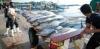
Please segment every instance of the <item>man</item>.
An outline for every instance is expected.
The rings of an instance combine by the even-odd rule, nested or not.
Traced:
[[[6,26],[7,30],[5,34],[6,35],[8,35],[8,32],[10,28],[9,29],[10,23],[9,24],[10,20],[9,22],[10,19],[7,13],[8,13],[8,9],[9,5],[5,5],[4,11],[4,15],[7,20],[6,22]]]
[[[17,32],[21,32],[19,29],[19,28],[16,18],[16,13],[14,8],[12,4],[10,4],[9,8],[8,6],[7,17],[8,15],[6,25],[7,30],[5,34],[8,35],[8,32],[10,28],[11,30],[11,36],[14,36],[14,25],[15,25],[17,29],[16,28]]]
[[[99,46],[100,46],[100,15],[92,12],[92,10],[90,6],[91,5],[85,4],[83,6],[82,5],[80,9],[81,11],[86,17],[86,27],[82,33],[82,34],[85,33],[94,33],[94,34],[90,39],[86,47],[86,49],[94,49]]]
[[[34,27],[30,27],[29,30],[29,37],[31,45],[31,49],[33,48],[34,49],[35,48],[36,49],[38,45],[39,41],[38,35],[37,34],[36,36],[37,32]]]

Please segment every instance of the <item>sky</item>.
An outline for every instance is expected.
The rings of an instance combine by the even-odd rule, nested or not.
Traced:
[[[67,5],[72,4],[80,4],[81,5],[86,3],[90,3],[91,0],[26,0],[28,1],[22,0],[11,0],[14,2],[28,2],[33,1],[37,2],[42,1],[49,1],[47,2],[51,1],[59,4],[63,4]]]

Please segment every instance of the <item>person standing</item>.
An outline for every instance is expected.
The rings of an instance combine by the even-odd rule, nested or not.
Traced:
[[[29,32],[29,38],[31,46],[31,49],[37,49],[38,43],[39,43],[39,39],[38,35],[35,34],[37,34],[37,30],[33,27],[30,27],[29,30],[28,34]]]
[[[90,5],[86,4],[85,4],[81,6],[80,10],[86,17],[86,26],[84,30],[81,34],[88,33],[94,33],[90,39],[86,46],[86,49],[95,49],[96,47],[100,46],[100,14],[94,13],[93,13]]]
[[[7,9],[8,10],[7,13],[7,17],[6,26],[7,30],[5,34],[8,35],[8,31],[11,30],[11,36],[14,36],[14,24],[16,27],[16,32],[22,32],[19,30],[19,26],[16,18],[16,14],[13,4],[12,6],[11,2]]]
[[[9,26],[10,28],[9,18],[8,14],[6,13],[8,13],[8,9],[9,5],[5,5],[4,12],[4,16],[7,20],[6,21],[6,29],[7,29],[5,34],[3,35],[8,35],[8,31],[10,30]]]

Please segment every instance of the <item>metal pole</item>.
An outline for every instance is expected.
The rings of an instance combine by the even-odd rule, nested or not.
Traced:
[[[81,28],[83,28],[82,18],[81,21]]]

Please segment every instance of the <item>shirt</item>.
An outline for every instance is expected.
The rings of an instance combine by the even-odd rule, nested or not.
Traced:
[[[9,8],[9,11],[8,12],[12,14],[15,14],[16,13],[14,8]]]
[[[86,18],[86,23],[92,24],[96,29],[100,29],[100,15],[95,13],[91,14],[91,16]]]
[[[91,16],[86,18],[86,23],[92,24],[96,29],[100,29],[100,15],[95,13],[91,14]],[[93,38],[96,42],[100,42],[100,32],[95,32],[92,37],[92,40]]]
[[[8,15],[10,19],[15,20],[16,18],[16,13],[14,8],[9,8],[8,11]]]

